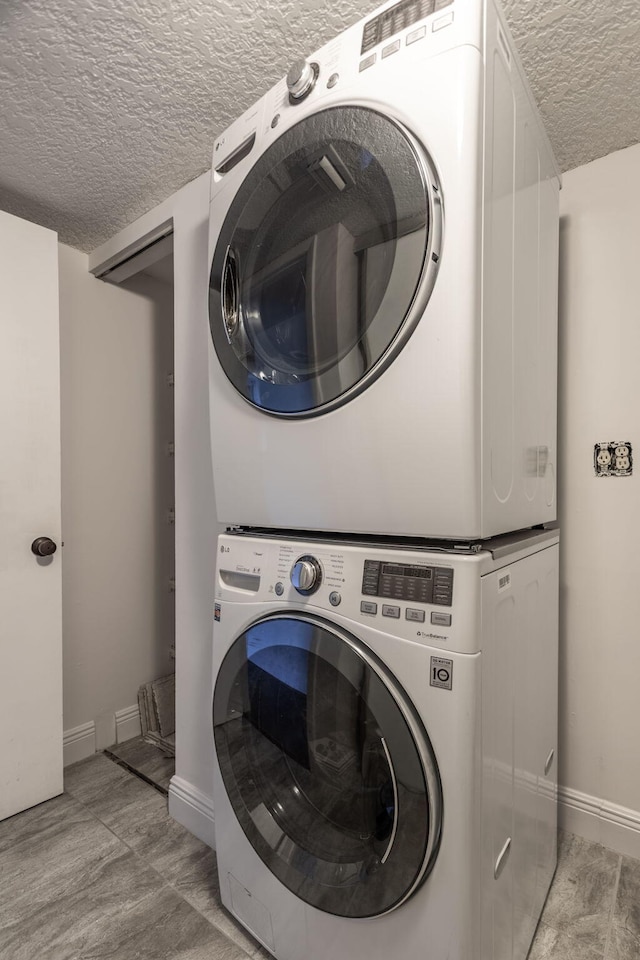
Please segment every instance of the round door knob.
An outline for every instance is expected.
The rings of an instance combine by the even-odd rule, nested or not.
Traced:
[[[291,581],[295,589],[300,593],[307,596],[317,590],[320,584],[322,575],[319,562],[313,556],[303,556],[296,561],[291,570]]]
[[[318,74],[318,66],[302,59],[295,62],[290,69],[287,75],[286,80],[287,87],[291,98],[296,101],[304,99],[311,91],[315,85]]]
[[[31,545],[31,550],[36,556],[43,557],[48,557],[55,553],[57,549],[56,543],[48,537],[39,537],[34,540]]]

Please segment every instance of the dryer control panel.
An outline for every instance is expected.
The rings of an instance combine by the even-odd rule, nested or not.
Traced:
[[[363,31],[361,53],[364,54],[385,40],[389,39],[405,29],[436,12],[450,5],[454,0],[398,0],[400,1],[384,11],[374,18],[366,22]]]

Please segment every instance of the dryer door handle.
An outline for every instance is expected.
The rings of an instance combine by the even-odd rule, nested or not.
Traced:
[[[221,304],[222,316],[226,334],[229,344],[237,332],[239,325],[239,269],[238,258],[230,245],[226,252],[222,271],[221,292]]]

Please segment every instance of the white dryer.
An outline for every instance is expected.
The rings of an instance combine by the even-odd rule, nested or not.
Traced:
[[[421,550],[381,545],[229,535],[219,537],[213,653],[214,802],[216,850],[223,904],[279,960],[383,960],[424,956],[453,960],[525,960],[556,864],[556,783],[558,592],[558,534],[547,531],[501,539],[490,552]]]
[[[210,222],[211,429],[218,520],[228,525],[438,537],[483,538],[555,518],[558,171],[505,24],[492,0],[403,0],[383,7],[300,64],[216,140],[213,153]]]

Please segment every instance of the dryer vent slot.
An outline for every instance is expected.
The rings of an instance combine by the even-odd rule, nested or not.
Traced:
[[[250,153],[255,143],[256,136],[255,131],[237,147],[219,166],[215,167],[215,172],[220,175],[224,175],[229,172]]]

